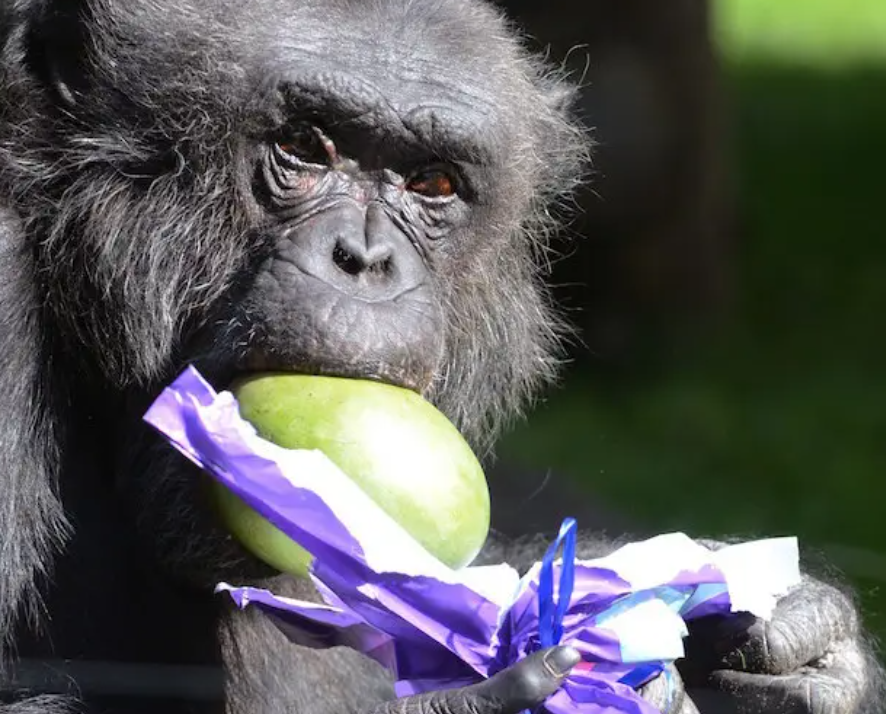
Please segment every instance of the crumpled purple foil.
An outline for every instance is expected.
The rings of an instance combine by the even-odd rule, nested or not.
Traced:
[[[544,707],[552,714],[655,714],[656,710],[636,693],[636,688],[658,676],[667,664],[682,657],[686,622],[698,616],[743,611],[767,619],[779,598],[800,581],[796,538],[778,538],[744,543],[712,552],[678,532],[627,545],[602,559],[584,560],[574,558],[576,522],[567,518],[546,556],[522,577],[507,564],[451,570],[426,551],[320,451],[284,449],[262,439],[240,416],[233,394],[217,392],[190,366],[159,396],[144,418],[180,451],[314,556],[310,576],[324,603],[287,599],[259,589],[220,583],[216,591],[227,593],[239,607],[260,607],[293,642],[312,647],[349,646],[377,660],[394,674],[398,696],[463,686],[493,675],[543,646],[566,643],[582,652],[583,659]]]

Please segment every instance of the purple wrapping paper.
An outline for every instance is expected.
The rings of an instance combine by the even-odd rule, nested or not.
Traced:
[[[320,452],[283,449],[260,438],[240,416],[231,393],[218,393],[192,368],[188,368],[153,404],[144,418],[180,451],[316,557],[310,574],[325,604],[286,599],[256,588],[219,585],[240,607],[261,607],[294,642],[311,647],[350,646],[377,660],[394,673],[398,696],[462,686],[494,674],[540,647],[540,637],[550,637],[547,621],[539,628],[540,597],[543,563],[538,563],[522,578],[507,564],[451,570],[427,552]],[[584,659],[544,706],[552,714],[655,713],[634,689],[660,673],[666,664],[682,656],[686,620],[708,614],[746,611],[767,619],[778,597],[800,581],[797,542],[793,537],[754,541],[711,552],[678,532],[631,544],[601,559],[553,561],[553,550],[544,562],[553,564],[553,601],[557,600],[563,575],[575,579],[562,620],[559,641],[581,650]]]

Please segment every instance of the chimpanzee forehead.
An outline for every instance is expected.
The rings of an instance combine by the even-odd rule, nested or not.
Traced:
[[[286,74],[314,74],[326,68],[342,77],[350,75],[354,82],[374,87],[376,94],[407,103],[427,104],[437,98],[471,104],[491,106],[504,103],[501,94],[521,85],[519,48],[505,31],[501,18],[482,4],[451,0],[383,0],[352,2],[345,0],[331,0],[321,17],[305,17],[303,5],[266,28],[264,56]]]
[[[536,94],[519,46],[497,13],[476,0],[328,0],[311,3],[277,0],[263,0],[261,7],[239,0],[221,0],[226,12],[210,13],[211,2],[189,2],[187,12],[171,0],[157,0],[164,12],[151,10],[155,4],[114,6],[117,27],[132,28],[132,43],[141,36],[137,29],[150,9],[150,23],[161,26],[152,36],[166,38],[145,55],[153,59],[151,66],[132,62],[126,86],[152,96],[146,105],[155,105],[153,94],[184,86],[189,76],[194,77],[195,103],[218,101],[222,113],[239,106],[271,106],[275,121],[296,119],[298,111],[309,112],[333,122],[346,121],[351,128],[371,130],[375,139],[410,140],[431,148],[440,144],[482,159],[484,155],[501,156],[501,147],[514,144],[512,134],[523,128],[523,107],[530,109]],[[125,43],[114,50],[115,59],[127,53]]]

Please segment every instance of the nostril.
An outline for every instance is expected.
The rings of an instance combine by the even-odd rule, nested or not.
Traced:
[[[367,270],[371,275],[382,276],[390,274],[392,270],[392,262],[389,256],[373,261],[368,267]]]
[[[358,275],[363,271],[364,267],[363,263],[349,251],[340,244],[336,244],[333,253],[333,261],[337,267],[347,274],[354,276]]]
[[[382,277],[390,275],[394,268],[394,262],[389,248],[382,246],[375,246],[366,248],[349,246],[346,241],[338,241],[334,247],[332,259],[334,264],[343,272],[351,276],[365,275],[375,277]]]

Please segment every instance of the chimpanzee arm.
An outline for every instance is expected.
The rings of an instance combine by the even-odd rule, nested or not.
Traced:
[[[13,656],[14,635],[22,620],[34,621],[41,611],[40,587],[51,572],[56,552],[65,539],[68,529],[56,487],[54,461],[58,458],[57,427],[52,417],[50,406],[52,387],[44,371],[46,342],[42,333],[37,282],[17,215],[4,204],[4,197],[0,195],[0,352],[4,356],[0,374],[0,555],[0,677]],[[5,714],[42,714],[60,711],[63,701],[59,698],[33,698],[0,709]]]

